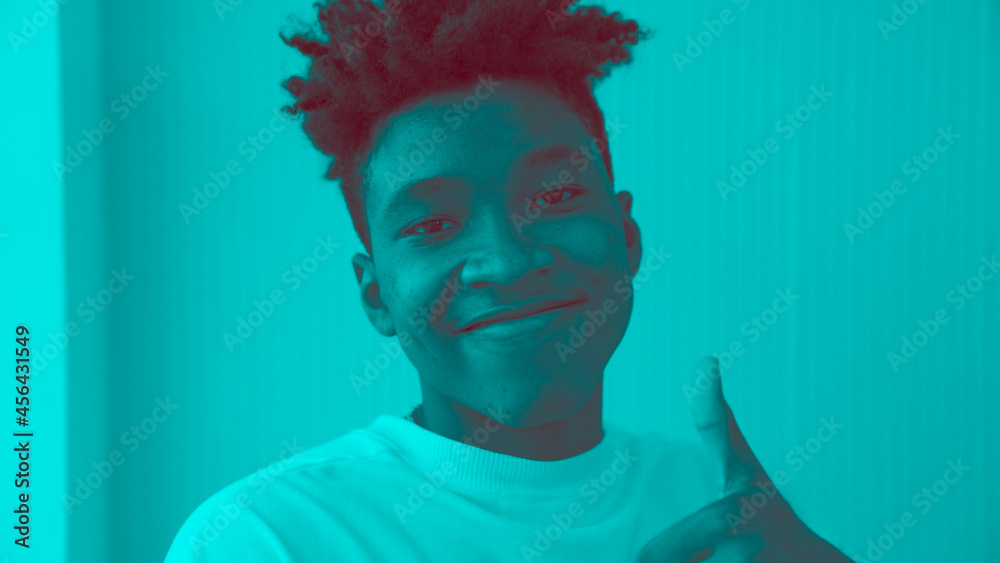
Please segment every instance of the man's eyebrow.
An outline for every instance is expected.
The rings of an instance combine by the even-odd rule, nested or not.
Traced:
[[[423,198],[444,192],[449,192],[455,189],[455,184],[442,177],[438,176],[424,179],[398,190],[392,195],[383,212],[383,217],[391,222],[404,206],[413,199]]]
[[[530,152],[523,159],[525,169],[531,169],[545,166],[553,164],[569,158],[577,150],[567,145],[558,145],[547,147]]]

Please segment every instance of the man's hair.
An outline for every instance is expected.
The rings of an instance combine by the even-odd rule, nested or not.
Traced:
[[[311,58],[307,77],[291,77],[283,85],[297,100],[284,109],[292,114],[305,113],[304,129],[318,149],[334,158],[326,177],[342,180],[341,188],[356,230],[368,252],[372,251],[365,208],[365,183],[363,169],[378,133],[374,127],[395,111],[435,93],[471,87],[482,75],[493,75],[500,80],[523,80],[542,87],[566,103],[581,119],[588,133],[608,146],[603,117],[591,90],[598,80],[609,74],[611,65],[630,61],[629,47],[648,35],[635,22],[618,19],[619,13],[606,14],[598,7],[571,8],[578,0],[387,0],[382,7],[367,0],[333,1],[317,4],[319,30],[312,26],[282,40]],[[611,176],[610,152],[601,150],[605,166]]]

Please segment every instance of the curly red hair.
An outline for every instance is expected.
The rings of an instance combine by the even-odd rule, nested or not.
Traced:
[[[580,117],[589,134],[607,143],[604,119],[591,90],[597,81],[609,74],[611,65],[631,61],[628,47],[646,36],[634,21],[622,21],[617,12],[608,14],[596,7],[572,7],[578,0],[387,0],[381,7],[367,0],[339,1],[317,2],[319,30],[311,29],[281,39],[312,59],[307,77],[291,77],[283,85],[297,100],[284,110],[292,114],[305,113],[305,130],[319,150],[334,157],[327,178],[342,180],[341,188],[356,230],[367,250],[372,253],[364,205],[364,181],[362,168],[376,136],[375,126],[383,119],[406,105],[436,93],[465,88],[487,73],[502,79],[524,80],[542,86],[568,104]],[[610,155],[606,150],[601,153],[610,176]]]

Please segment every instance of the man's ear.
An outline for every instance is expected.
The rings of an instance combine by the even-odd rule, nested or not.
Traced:
[[[621,191],[615,194],[615,195],[621,211],[627,252],[630,266],[633,276],[638,273],[640,261],[642,256],[641,239],[639,228],[637,224],[631,215],[632,201],[632,195],[627,191]]]
[[[381,298],[374,264],[371,258],[365,254],[357,253],[351,259],[360,288],[362,306],[371,323],[379,333],[386,337],[390,337],[396,334],[389,312]]]

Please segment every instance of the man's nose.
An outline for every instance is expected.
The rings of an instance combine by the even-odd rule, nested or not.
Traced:
[[[554,253],[548,248],[540,244],[530,234],[530,229],[526,229],[505,214],[503,217],[494,216],[483,220],[470,235],[476,242],[462,270],[461,276],[463,284],[470,286],[489,284],[505,287],[515,285],[519,280],[532,273],[550,267],[554,262]]]

